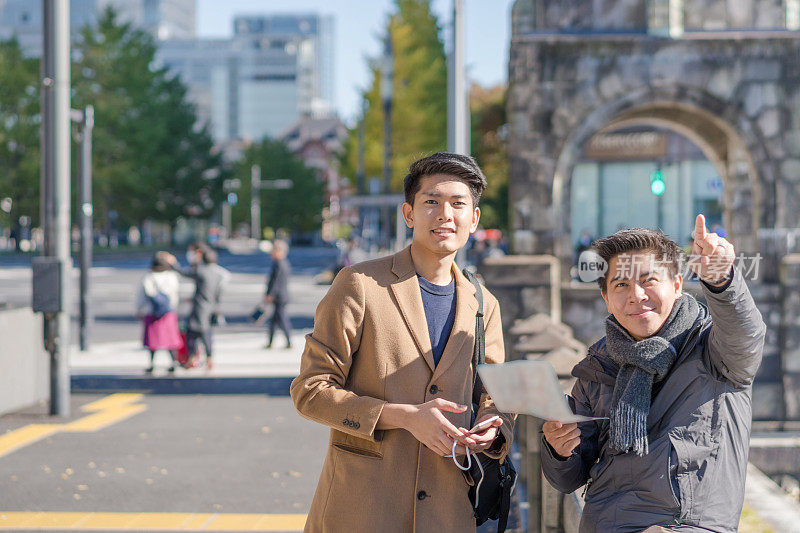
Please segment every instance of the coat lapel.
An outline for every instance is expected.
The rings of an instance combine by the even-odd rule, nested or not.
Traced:
[[[410,252],[410,246],[394,255],[392,271],[398,277],[397,281],[391,284],[391,288],[405,322],[420,352],[432,371],[436,368],[433,358],[431,343],[419,285]]]
[[[473,351],[473,345],[464,346],[469,339],[474,343],[474,335],[478,305],[475,296],[475,288],[472,284],[462,273],[455,263],[453,269],[456,280],[456,312],[452,329],[447,343],[439,363],[435,369],[433,379],[435,379],[448,369],[455,361],[461,358],[471,362]],[[468,352],[468,357],[463,355]]]

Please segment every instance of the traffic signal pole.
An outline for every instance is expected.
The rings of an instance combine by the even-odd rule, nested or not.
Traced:
[[[50,414],[65,417],[69,416],[70,378],[69,374],[70,310],[69,286],[71,282],[70,229],[70,119],[70,65],[69,0],[42,0],[43,26],[43,52],[41,66],[42,90],[41,94],[42,114],[41,139],[42,150],[41,199],[42,226],[44,234],[44,247],[43,254],[53,267],[55,275],[48,279],[57,279],[53,288],[57,294],[56,302],[49,311],[44,313],[44,326],[45,346],[50,355]],[[38,279],[34,276],[35,285]]]

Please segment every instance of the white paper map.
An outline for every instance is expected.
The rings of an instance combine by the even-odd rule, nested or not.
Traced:
[[[604,417],[590,417],[573,414],[559,383],[554,368],[548,361],[518,360],[500,364],[482,364],[477,368],[486,390],[491,396],[498,409],[502,412],[531,415],[542,419],[567,423],[601,419]]]

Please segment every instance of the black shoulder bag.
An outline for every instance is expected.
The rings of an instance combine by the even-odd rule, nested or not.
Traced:
[[[505,532],[510,509],[511,496],[516,483],[517,473],[508,454],[502,461],[490,457],[483,453],[472,454],[473,460],[469,462],[470,466],[464,473],[472,481],[468,494],[473,507],[477,525],[481,525],[489,519],[498,520],[498,533]],[[473,425],[480,405],[481,396],[484,388],[480,377],[477,372],[477,365],[485,363],[485,332],[483,314],[483,295],[480,283],[474,275],[465,269],[463,273],[475,287],[476,291],[475,295],[479,306],[476,318],[475,341],[473,356],[473,374],[472,419]]]

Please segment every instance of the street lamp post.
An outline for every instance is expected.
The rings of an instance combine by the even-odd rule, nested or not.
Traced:
[[[464,31],[463,0],[453,0],[449,54],[448,59],[448,82],[447,115],[448,151],[465,155],[470,155],[469,109],[466,89],[464,63]],[[456,261],[462,265],[466,260],[466,251],[463,246],[456,254]]]
[[[261,206],[260,199],[261,177],[261,169],[260,165],[255,164],[251,166],[251,237],[257,240],[261,240],[261,225],[260,218]]]
[[[241,181],[238,179],[226,179],[223,183],[223,190],[226,195],[225,200],[222,205],[222,224],[225,231],[225,235],[226,239],[231,239],[233,231],[232,226],[232,207],[238,203],[238,194],[234,191],[239,189],[241,185]]]
[[[293,187],[293,182],[289,179],[261,180],[261,166],[255,163],[251,168],[251,235],[259,241],[261,238],[261,209],[260,192],[264,189],[288,189]]]
[[[44,334],[46,350],[50,353],[50,414],[65,417],[69,416],[70,378],[69,374],[70,314],[69,288],[71,279],[70,234],[70,66],[69,0],[42,0],[43,23],[42,27],[43,49],[41,65],[41,92],[42,112],[41,135],[42,144],[41,198],[42,225],[44,236],[44,254],[33,263],[33,310],[44,312]]]
[[[362,99],[362,108],[361,117],[358,124],[358,139],[357,162],[357,194],[364,195],[366,191],[365,155],[365,125],[368,101],[365,95]]]
[[[78,184],[79,198],[80,242],[80,249],[79,332],[79,346],[81,351],[87,351],[89,344],[89,332],[92,320],[88,295],[89,291],[89,275],[92,262],[92,226],[93,214],[92,191],[92,133],[94,125],[94,107],[90,105],[81,110],[71,110],[72,121],[79,124],[79,138],[81,143],[79,165],[80,176]]]
[[[450,38],[450,53],[448,59],[448,151],[455,153],[469,155],[470,151],[469,126],[468,122],[469,118],[466,85],[466,79],[464,67],[464,31],[463,0],[453,0],[452,9],[452,24]]]
[[[389,194],[390,192],[392,174],[391,169],[392,148],[391,141],[392,126],[391,128],[393,89],[393,55],[391,33],[387,32],[384,42],[384,49],[381,84],[381,93],[384,121],[384,156],[383,179],[383,194]],[[390,238],[391,210],[382,207],[381,239],[383,247],[388,247]]]

